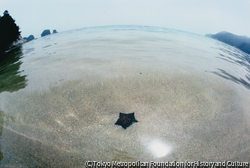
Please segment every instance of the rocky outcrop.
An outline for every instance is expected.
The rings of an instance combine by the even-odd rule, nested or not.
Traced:
[[[41,37],[43,37],[47,35],[50,35],[51,33],[49,29],[47,29],[43,31],[41,35]]]
[[[53,34],[58,33],[54,28],[53,33]]]
[[[24,37],[23,39],[27,41],[30,41],[34,39],[34,37],[35,36],[31,35],[28,37]]]

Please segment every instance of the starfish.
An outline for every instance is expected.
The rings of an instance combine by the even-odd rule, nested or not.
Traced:
[[[139,122],[135,119],[134,115],[134,111],[133,113],[125,114],[120,112],[119,118],[115,124],[115,125],[119,125],[123,127],[125,129],[131,125],[132,125],[133,122]]]

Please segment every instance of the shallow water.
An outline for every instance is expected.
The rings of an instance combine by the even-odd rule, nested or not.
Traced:
[[[250,110],[249,56],[235,48],[206,37],[169,29],[141,26],[116,26],[112,27],[99,27],[82,29],[64,32],[44,37],[27,43],[20,49],[22,53],[19,70],[15,70],[19,76],[23,77],[22,86],[11,91],[6,84],[1,89],[0,97],[1,123],[2,127],[1,138],[2,166],[59,166],[82,167],[87,160],[106,161],[187,161],[222,161],[226,160],[239,161],[250,161]],[[119,116],[119,112],[128,113],[135,112],[135,117],[139,122],[133,124],[125,130],[121,127],[114,124]]]

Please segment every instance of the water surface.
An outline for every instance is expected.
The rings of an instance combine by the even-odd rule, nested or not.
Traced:
[[[226,160],[239,161],[250,161],[250,131],[249,56],[233,47],[206,37],[170,29],[141,26],[113,26],[88,28],[64,32],[37,39],[23,45],[21,50],[22,56],[18,73],[24,84],[16,90],[9,90],[5,84],[0,94],[1,126],[1,149],[2,155],[1,165],[6,166],[83,166],[87,160],[106,161],[187,161],[222,161]],[[135,112],[135,117],[139,122],[132,125],[125,130],[121,127],[114,124],[119,116],[119,112],[128,113]],[[161,150],[156,149],[160,146]]]

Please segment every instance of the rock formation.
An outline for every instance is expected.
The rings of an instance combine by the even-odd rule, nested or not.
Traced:
[[[24,37],[23,39],[27,41],[30,41],[34,39],[34,37],[35,36],[31,35],[28,37]]]
[[[53,34],[58,33],[55,28],[53,31]]]
[[[43,31],[41,35],[41,37],[48,35],[52,34],[51,33],[49,29],[47,29]]]

